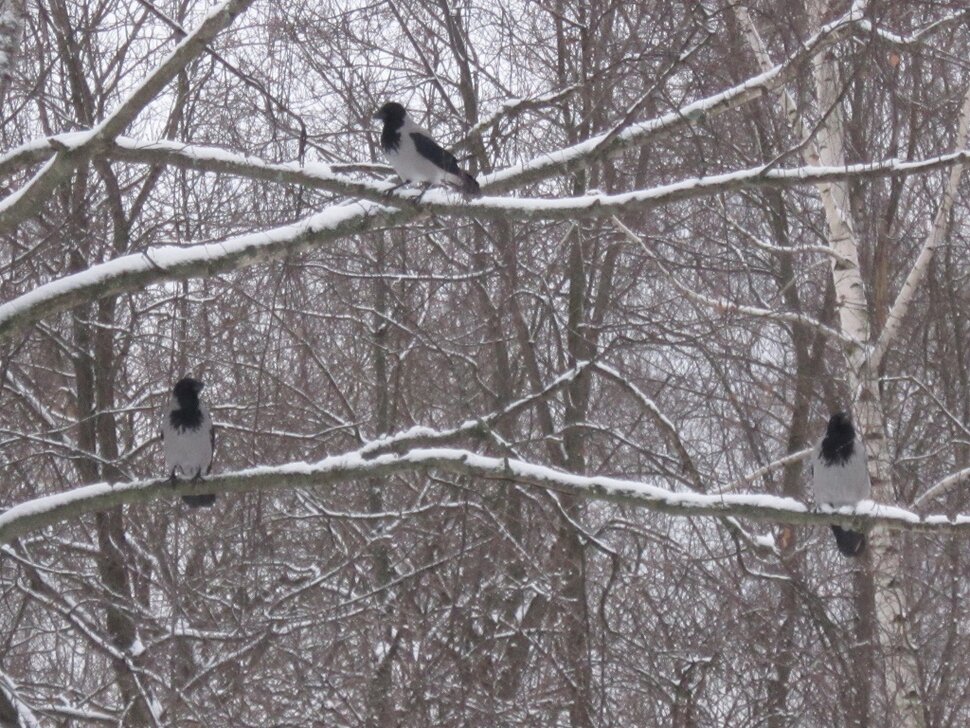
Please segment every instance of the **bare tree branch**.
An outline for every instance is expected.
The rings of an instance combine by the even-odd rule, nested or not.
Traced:
[[[677,516],[741,517],[759,521],[808,525],[836,524],[917,532],[970,532],[970,516],[920,515],[903,509],[865,501],[853,508],[846,507],[834,512],[815,512],[795,499],[759,494],[716,494],[678,493],[654,485],[602,476],[582,476],[515,459],[490,457],[457,448],[413,449],[403,454],[387,454],[365,460],[362,450],[331,457],[312,464],[304,463],[262,467],[214,476],[199,482],[181,481],[174,485],[167,479],[110,484],[100,483],[32,500],[7,509],[0,516],[0,543],[5,543],[42,528],[118,505],[146,503],[166,496],[205,493],[233,494],[261,490],[305,488],[334,485],[364,479],[435,470],[491,480],[499,480],[558,491],[586,499],[601,500]]]
[[[202,53],[219,32],[228,27],[254,0],[227,0],[222,5],[215,7],[197,29],[183,39],[149,76],[145,78],[128,98],[92,130],[74,135],[73,144],[64,147],[24,186],[0,202],[0,233],[9,230],[36,212],[38,207],[54,189],[63,180],[79,165],[83,164],[107,142],[117,137],[151,100],[155,98],[185,65]]]

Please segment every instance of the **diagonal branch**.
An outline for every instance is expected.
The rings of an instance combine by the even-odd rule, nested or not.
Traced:
[[[41,724],[25,699],[21,696],[19,687],[12,677],[0,669],[0,724],[26,728],[40,728]]]
[[[943,478],[929,488],[922,494],[914,500],[913,505],[918,508],[930,500],[945,495],[954,488],[970,481],[970,468],[966,468],[949,475]]]
[[[884,327],[879,336],[871,354],[871,366],[878,370],[885,354],[897,335],[916,293],[920,288],[925,280],[936,250],[942,245],[947,233],[952,205],[957,194],[964,167],[962,162],[951,167],[939,207],[917,258],[909,272],[890,310]],[[958,127],[956,150],[966,149],[970,138],[970,86],[968,86],[963,101]]]
[[[0,306],[0,340],[11,337],[27,326],[53,314],[83,303],[126,291],[138,290],[155,283],[211,276],[251,266],[314,247],[347,235],[368,231],[381,224],[395,224],[415,215],[413,210],[402,211],[367,203],[358,203],[333,207],[292,225],[233,237],[222,242],[192,246],[167,246],[149,249],[141,253],[126,255],[43,285]]]
[[[122,103],[98,125],[89,131],[74,135],[73,144],[64,147],[23,187],[0,202],[0,232],[8,231],[36,212],[37,207],[44,202],[58,184],[69,176],[75,168],[84,163],[106,143],[114,139],[164,88],[190,61],[202,53],[219,32],[228,27],[254,0],[227,0],[223,4],[211,10],[200,26],[177,45],[152,73],[148,75]]]
[[[701,476],[692,457],[673,422],[662,412],[655,402],[619,372],[611,367],[601,363],[595,363],[591,366],[600,375],[612,381],[630,393],[648,413],[655,424],[671,442],[681,462],[681,466],[687,473],[692,484],[696,490],[703,491],[705,487]]]
[[[411,449],[448,446],[468,437],[482,438],[487,437],[498,422],[513,417],[537,402],[546,398],[574,380],[592,364],[588,362],[579,362],[576,366],[558,376],[537,392],[515,400],[502,409],[463,423],[447,430],[436,430],[424,427],[416,427],[372,441],[363,447],[360,452],[365,459],[372,459],[388,453],[402,454]]]
[[[594,161],[615,156],[628,149],[644,146],[658,134],[692,126],[705,119],[744,105],[773,91],[796,77],[802,64],[850,34],[855,24],[862,19],[861,13],[850,13],[823,27],[805,42],[799,50],[783,62],[722,92],[689,104],[657,118],[629,125],[608,139],[612,132],[597,135],[577,144],[543,155],[532,160],[485,177],[483,186],[495,191],[502,191],[547,178],[555,174],[563,174],[586,167]]]

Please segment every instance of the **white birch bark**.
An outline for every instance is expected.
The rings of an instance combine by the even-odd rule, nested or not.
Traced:
[[[874,498],[877,502],[890,503],[894,498],[890,458],[885,436],[884,415],[878,389],[878,367],[872,356],[867,296],[859,264],[859,243],[853,223],[845,181],[824,181],[816,184],[823,206],[830,247],[833,251],[832,272],[846,364],[846,377],[854,399],[853,406],[856,422],[866,442]],[[889,700],[902,725],[915,727],[924,725],[918,699],[918,674],[908,638],[908,612],[902,583],[895,576],[901,572],[900,539],[884,529],[875,528],[870,540],[875,582],[875,609],[880,641],[887,659],[886,682]],[[803,155],[808,162],[833,167],[845,166],[843,121],[840,100],[842,88],[835,51],[828,49],[812,59],[820,120],[814,144],[804,138],[806,127],[789,95],[782,92],[782,108],[797,135],[803,138]],[[767,51],[750,17],[742,10],[737,13],[748,41],[762,67],[770,63]],[[818,27],[828,8],[825,0],[809,0],[808,11],[814,27]],[[852,13],[863,12],[862,4],[853,4]],[[916,279],[917,286],[922,276],[921,272]]]
[[[902,286],[889,312],[884,328],[880,333],[871,357],[872,366],[878,370],[888,348],[894,341],[916,293],[919,291],[925,279],[936,250],[942,245],[947,233],[950,212],[958,190],[964,167],[961,162],[951,167],[937,213],[930,227],[918,257]],[[955,149],[965,149],[970,139],[970,86],[968,86],[963,102],[960,115]]]
[[[24,0],[0,0],[0,108],[2,108],[3,102],[16,62],[23,33],[25,13]]]

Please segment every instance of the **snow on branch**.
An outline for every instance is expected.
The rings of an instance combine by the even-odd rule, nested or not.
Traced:
[[[169,480],[161,479],[110,484],[99,483],[28,501],[0,513],[0,544],[34,531],[90,513],[124,504],[146,503],[163,497],[210,492],[229,494],[261,490],[305,488],[336,485],[369,478],[419,473],[435,470],[487,480],[497,480],[556,491],[587,499],[601,500],[682,517],[704,516],[745,518],[758,521],[807,525],[839,524],[925,532],[970,531],[970,513],[956,516],[932,515],[923,517],[913,512],[868,501],[833,511],[817,512],[795,499],[761,494],[729,494],[709,495],[690,492],[676,492],[648,483],[602,476],[581,476],[516,459],[485,456],[467,450],[448,448],[425,448],[367,458],[361,450],[329,457],[315,463],[297,463],[260,467],[214,476],[198,483],[184,480],[173,486]]]
[[[914,504],[918,507],[931,500],[942,496],[948,493],[956,487],[962,485],[970,480],[970,468],[966,468],[949,475],[940,480],[929,488],[921,495],[915,499]]]
[[[236,236],[219,243],[190,246],[162,246],[118,258],[43,285],[0,306],[0,340],[11,337],[31,323],[81,303],[160,282],[205,277],[254,265],[318,246],[347,235],[368,231],[378,224],[396,225],[426,211],[443,215],[528,220],[538,219],[563,220],[608,216],[631,210],[642,211],[678,201],[717,194],[752,186],[812,184],[848,178],[920,173],[968,161],[970,152],[965,150],[917,161],[890,160],[837,167],[804,167],[784,170],[756,168],[702,178],[690,179],[654,188],[612,195],[598,194],[559,199],[483,197],[468,202],[443,189],[426,192],[421,202],[396,208],[370,202],[342,202],[300,222],[278,228]],[[382,187],[355,182],[361,194],[398,205],[419,194],[413,189],[385,197]],[[793,313],[771,312],[771,317],[819,325]],[[339,175],[328,175],[321,170],[317,178],[335,189],[341,183]],[[235,160],[230,163],[260,167],[269,176],[275,166]],[[288,168],[287,174],[313,179],[311,175]],[[193,154],[188,156],[201,165],[205,155]],[[220,165],[234,156],[222,151]]]
[[[862,19],[862,12],[852,12],[823,27],[813,36],[805,41],[799,50],[783,62],[722,92],[691,103],[657,118],[629,125],[617,133],[613,131],[594,136],[577,144],[543,155],[525,163],[511,167],[481,178],[482,187],[500,191],[584,167],[599,158],[610,158],[627,149],[644,145],[659,133],[693,125],[702,120],[744,105],[769,93],[788,82],[798,74],[803,63],[850,34],[854,25]]]
[[[338,204],[300,222],[278,228],[236,236],[219,243],[183,247],[166,245],[118,258],[43,285],[0,306],[0,339],[8,338],[26,326],[50,315],[87,301],[125,291],[137,290],[153,283],[209,276],[261,263],[329,242],[342,236],[372,230],[376,223],[395,224],[417,215],[417,208],[399,209],[363,202],[355,204]],[[482,214],[509,219],[574,219],[578,216],[608,216],[627,209],[646,209],[671,202],[767,182],[810,183],[856,175],[884,175],[920,172],[966,161],[970,152],[961,151],[918,162],[891,161],[834,168],[805,167],[792,170],[746,170],[616,195],[589,195],[564,199],[482,198],[469,203],[450,200],[448,192],[437,190],[427,193],[421,207],[438,213],[477,216]],[[795,314],[773,313],[774,318],[789,319]]]
[[[913,300],[925,281],[936,250],[944,243],[949,224],[951,208],[958,192],[964,165],[960,163],[951,167],[950,171],[935,218],[930,226],[917,259],[910,270],[889,312],[883,329],[880,333],[871,355],[871,366],[875,369],[879,369],[886,351],[893,344]],[[963,100],[958,126],[956,150],[965,149],[970,139],[970,87],[968,87]]]
[[[687,179],[651,188],[610,195],[594,194],[566,198],[485,197],[469,202],[449,191],[437,189],[424,193],[418,203],[419,190],[406,188],[388,195],[389,184],[364,181],[336,172],[327,164],[273,163],[214,147],[198,146],[163,140],[149,142],[120,138],[105,146],[105,153],[111,158],[153,165],[162,164],[204,172],[228,174],[250,179],[300,186],[386,204],[403,205],[440,214],[515,219],[574,219],[578,217],[600,217],[628,210],[645,211],[664,204],[761,186],[787,187],[840,181],[850,178],[869,178],[928,173],[941,168],[961,165],[970,160],[970,150],[959,148],[952,153],[911,161],[896,159],[837,166],[810,165],[782,170],[763,165],[722,174]],[[71,143],[76,134],[66,134],[28,143],[0,158],[0,173],[41,160],[54,148]],[[484,189],[500,188],[506,185],[490,182],[504,171],[481,179]]]
[[[155,283],[204,277],[247,267],[314,247],[350,234],[364,232],[380,224],[394,224],[414,215],[413,211],[402,211],[365,202],[334,206],[294,224],[233,237],[221,242],[191,246],[163,246],[120,257],[40,286],[0,306],[0,340],[11,337],[27,326],[48,316],[83,303],[121,292],[138,290]]]
[[[277,164],[211,147],[200,147],[167,141],[143,142],[120,138],[107,152],[112,157],[151,164],[167,164],[207,172],[231,174],[252,179],[293,184],[387,204],[410,204],[441,215],[468,215],[506,219],[573,219],[578,216],[586,217],[611,215],[628,209],[647,210],[662,204],[760,186],[793,186],[839,181],[852,177],[870,178],[923,173],[964,163],[970,159],[970,150],[960,149],[948,154],[914,161],[895,159],[840,166],[808,166],[786,169],[772,169],[760,166],[717,175],[688,179],[647,189],[610,195],[596,194],[565,198],[483,197],[467,203],[450,191],[435,189],[421,195],[417,189],[404,189],[388,195],[388,184],[361,181],[332,171],[327,164],[298,165],[293,163]],[[503,171],[482,178],[483,190],[506,187],[495,180]],[[30,145],[24,153],[33,153],[34,147]]]
[[[394,201],[387,195],[390,184],[362,181],[334,171],[333,166],[323,163],[270,163],[258,158],[237,154],[215,147],[191,145],[167,140],[147,142],[126,138],[118,138],[116,143],[106,148],[106,154],[113,159],[155,165],[166,165],[206,172],[227,174],[257,180],[298,185],[303,187],[381,202]]]
[[[970,14],[970,9],[962,9],[945,14],[937,20],[906,35],[901,35],[874,24],[867,19],[861,20],[855,27],[856,32],[863,38],[867,38],[871,34],[875,34],[883,40],[901,48],[908,48],[915,51],[920,49],[925,43],[926,38],[936,32],[953,24],[966,23]]]
[[[12,677],[0,669],[0,718],[6,718],[11,721],[10,725],[25,728],[41,728],[41,724],[34,712],[20,694],[19,687]]]
[[[401,454],[408,450],[420,447],[442,447],[468,437],[484,438],[492,433],[492,429],[499,421],[512,417],[573,381],[590,366],[591,362],[579,362],[576,366],[558,376],[537,392],[518,399],[510,403],[503,409],[460,424],[456,427],[445,430],[437,430],[425,427],[415,427],[371,441],[360,450],[361,456],[368,460],[390,452]]]
[[[201,54],[218,33],[230,25],[239,14],[252,4],[253,0],[227,0],[209,11],[204,21],[191,34],[187,35],[149,75],[138,84],[131,94],[98,125],[91,130],[73,135],[73,144],[63,146],[57,153],[27,184],[0,202],[0,231],[9,230],[33,214],[36,209],[77,166],[83,163],[105,143],[116,137],[163,89],[191,60]]]

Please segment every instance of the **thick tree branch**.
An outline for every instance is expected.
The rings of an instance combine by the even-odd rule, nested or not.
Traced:
[[[615,195],[591,195],[561,199],[485,197],[471,201],[455,200],[453,193],[441,190],[428,191],[420,204],[410,204],[399,209],[367,202],[338,204],[298,223],[230,238],[223,242],[189,247],[166,246],[119,258],[43,285],[0,306],[0,340],[11,337],[30,324],[75,305],[125,291],[137,290],[158,282],[206,277],[270,261],[303,250],[314,248],[347,235],[369,231],[381,224],[399,224],[425,211],[444,215],[527,220],[569,220],[609,216],[632,210],[643,211],[681,200],[713,195],[753,186],[814,184],[848,178],[920,173],[970,160],[970,151],[966,150],[914,162],[889,161],[835,167],[805,167],[789,170],[755,168]],[[357,182],[354,187],[368,196],[387,201],[382,187]],[[799,315],[785,312],[770,312],[772,318],[805,322]],[[397,204],[417,195],[415,190],[396,194],[389,200]],[[335,175],[323,175],[326,186],[335,188],[339,181]],[[255,165],[264,173],[267,165]],[[289,170],[287,174],[307,174]]]
[[[347,235],[368,231],[381,224],[395,224],[414,216],[414,210],[397,210],[368,203],[338,205],[295,224],[234,237],[222,242],[187,247],[165,246],[118,258],[41,286],[0,306],[0,340],[12,336],[27,326],[55,313],[120,292],[138,290],[155,283],[207,277],[273,260],[314,247]]]
[[[145,78],[127,98],[95,128],[74,136],[74,143],[59,150],[26,185],[0,202],[0,232],[7,231],[34,214],[59,183],[68,177],[77,166],[83,164],[106,143],[117,137],[153,98],[194,58],[201,54],[220,31],[229,26],[235,18],[251,4],[254,0],[229,0],[210,11],[198,28],[181,41],[150,75]]]
[[[412,203],[437,214],[477,215],[505,219],[572,219],[578,215],[600,217],[628,209],[649,209],[657,205],[755,187],[770,186],[784,187],[842,181],[851,178],[877,178],[900,175],[929,173],[938,169],[961,165],[970,159],[970,150],[959,148],[951,153],[914,161],[891,159],[875,162],[826,167],[814,165],[788,169],[770,169],[760,166],[728,173],[684,180],[648,189],[610,195],[597,194],[563,198],[493,197],[480,198],[466,205],[452,193],[441,190],[431,190],[419,196],[419,191],[405,189],[388,196],[387,184],[360,181],[335,172],[327,165],[272,164],[212,147],[197,147],[166,141],[145,143],[131,140],[121,140],[106,150],[110,157],[153,165],[164,164],[206,172],[230,174],[265,181],[296,184],[314,189],[391,204]],[[505,187],[492,182],[500,173],[482,177],[482,188]]]
[[[760,521],[804,525],[838,524],[924,532],[970,532],[970,514],[954,516],[936,515],[923,516],[900,508],[863,501],[854,508],[843,508],[836,512],[817,512],[795,499],[759,494],[730,494],[710,495],[676,492],[645,483],[602,476],[582,476],[519,460],[484,456],[462,449],[415,449],[403,454],[387,454],[368,459],[359,451],[330,457],[313,464],[295,463],[272,467],[260,467],[214,476],[198,483],[182,480],[175,486],[167,479],[110,484],[100,483],[29,501],[0,513],[0,543],[5,543],[36,530],[114,506],[149,502],[166,496],[208,493],[230,494],[273,489],[289,489],[339,485],[367,478],[380,478],[436,470],[488,480],[498,480],[552,490],[588,499],[606,501],[677,516],[737,517]]]
[[[878,370],[887,351],[897,335],[913,300],[926,278],[936,250],[943,244],[949,224],[950,212],[958,190],[964,167],[961,162],[951,167],[937,213],[930,227],[918,256],[900,290],[888,314],[884,328],[880,333],[871,355],[871,366]],[[957,150],[965,149],[970,139],[970,86],[964,96],[959,122],[956,145]]]

